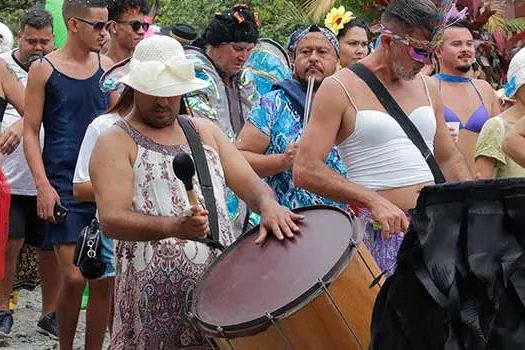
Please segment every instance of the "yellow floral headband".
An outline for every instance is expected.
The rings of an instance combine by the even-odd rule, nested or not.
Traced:
[[[326,27],[330,30],[337,36],[340,30],[344,28],[344,25],[351,21],[352,19],[356,18],[351,11],[346,11],[344,6],[340,6],[339,8],[332,8],[325,18],[324,23]]]

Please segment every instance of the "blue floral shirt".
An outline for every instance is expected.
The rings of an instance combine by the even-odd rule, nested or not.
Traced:
[[[298,142],[303,132],[303,128],[301,117],[294,108],[287,94],[282,90],[274,90],[264,95],[259,102],[255,104],[249,115],[248,120],[263,133],[268,136],[271,140],[266,152],[267,155],[276,154],[283,154],[290,143]],[[316,194],[295,186],[293,182],[292,171],[288,170],[266,178],[266,181],[275,192],[280,204],[292,209],[305,206],[323,204],[337,206],[346,210],[346,205],[329,200],[321,197]],[[344,164],[337,151],[337,149],[334,145],[328,156],[326,163],[330,168],[342,175],[346,177],[346,169]]]

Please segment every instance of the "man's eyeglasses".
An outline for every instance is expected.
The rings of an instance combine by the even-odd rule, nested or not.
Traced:
[[[430,49],[430,43],[427,44],[423,41],[404,36],[394,33],[386,28],[382,28],[382,32],[390,35],[398,42],[407,46],[409,55],[414,61],[428,65],[432,65],[433,55],[433,50]],[[421,48],[419,45],[426,46]]]
[[[78,17],[72,17],[75,19],[81,22],[91,25],[95,31],[101,31],[105,29],[107,29],[108,22],[101,21],[95,20],[97,21],[91,21]]]
[[[147,22],[141,22],[137,20],[133,20],[135,21],[115,21],[115,22],[123,24],[127,24],[131,26],[131,27],[134,32],[138,32],[140,29],[141,28],[145,31],[143,32],[147,32],[150,26],[151,25]]]

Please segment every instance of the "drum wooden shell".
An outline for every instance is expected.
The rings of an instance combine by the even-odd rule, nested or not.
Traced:
[[[352,231],[352,219],[348,218],[348,246],[343,255],[334,266],[327,266],[328,275],[318,275],[319,282],[313,283],[310,289],[291,303],[284,305],[278,310],[270,310],[266,318],[261,317],[258,322],[249,322],[241,324],[219,325],[208,321],[222,317],[220,313],[210,316],[203,308],[213,308],[210,295],[202,290],[207,288],[206,283],[207,278],[216,265],[220,265],[220,261],[215,262],[204,276],[196,290],[192,311],[199,327],[206,333],[213,337],[221,349],[272,350],[291,349],[367,349],[370,341],[370,328],[372,311],[380,284],[370,288],[373,279],[381,273],[365,245],[356,243],[353,239],[356,233]],[[301,231],[305,227],[310,227],[309,220],[318,219],[319,212],[312,216],[313,211],[326,210],[335,210],[335,208],[320,206],[299,210],[305,217],[305,223],[301,224]],[[240,317],[234,314],[244,314],[243,302],[240,301],[233,311],[233,320]],[[234,243],[223,255],[227,254],[236,248]],[[255,295],[262,292],[260,288],[251,292]],[[224,312],[224,303],[217,307]],[[304,268],[308,269],[308,261],[304,261]],[[203,298],[209,299],[200,306],[199,306]],[[335,220],[331,217],[330,221],[336,226]],[[336,230],[343,230],[340,224]],[[227,323],[228,316],[222,322]],[[319,235],[327,232],[318,232]]]

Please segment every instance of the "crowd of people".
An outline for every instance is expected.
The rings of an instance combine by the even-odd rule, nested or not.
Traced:
[[[447,23],[437,27],[438,10],[430,0],[391,0],[376,31],[344,9],[331,12],[323,24],[310,24],[291,33],[281,66],[284,77],[265,67],[245,69],[259,45],[261,21],[256,10],[241,4],[215,14],[201,35],[187,23],[152,33],[147,0],[64,0],[63,14],[68,36],[63,47],[55,49],[52,17],[40,4],[28,9],[20,20],[15,47],[0,55],[0,234],[7,242],[0,250],[4,271],[0,271],[0,337],[9,338],[17,310],[10,304],[19,256],[24,244],[36,247],[42,300],[38,331],[59,340],[61,349],[72,349],[84,287],[89,284],[85,349],[101,349],[107,331],[111,336],[111,349],[208,349],[211,343],[191,322],[188,313],[196,283],[220,252],[217,246],[228,246],[254,225],[260,225],[255,243],[261,244],[272,235],[278,240],[293,239],[302,217],[291,210],[322,203],[356,213],[366,224],[363,242],[387,277],[395,271],[397,253],[410,223],[409,210],[415,207],[420,190],[436,180],[425,158],[370,88],[350,67],[362,66],[378,78],[417,129],[448,182],[525,176],[525,51],[520,49],[510,63],[504,102],[486,81],[475,78],[476,49],[469,23],[461,18],[449,18]],[[200,176],[193,178],[196,202],[188,200],[187,185],[177,178],[171,163],[183,152],[196,156],[182,124],[188,122],[200,138],[211,179],[215,207],[211,210]],[[95,220],[100,222],[101,272],[97,278],[87,278],[73,260],[81,231]],[[257,74],[271,80],[271,92],[263,91],[254,78]],[[1,33],[0,43],[10,46],[7,34]]]

